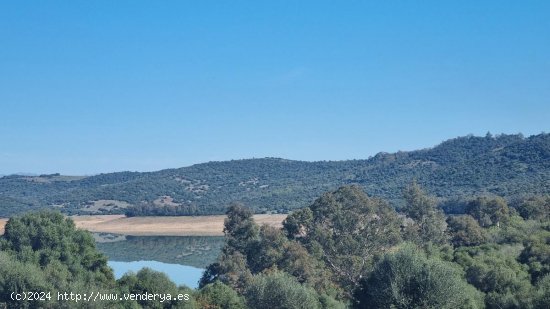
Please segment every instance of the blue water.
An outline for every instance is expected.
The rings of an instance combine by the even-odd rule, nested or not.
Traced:
[[[126,272],[130,271],[137,273],[141,268],[148,267],[157,271],[163,272],[174,282],[178,285],[184,285],[193,288],[197,288],[199,279],[201,278],[204,269],[196,268],[195,267],[177,264],[172,264],[155,261],[134,261],[130,262],[108,261],[108,265],[114,270],[115,277],[118,279],[123,276]]]

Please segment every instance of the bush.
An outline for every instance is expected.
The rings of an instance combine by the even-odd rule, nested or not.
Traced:
[[[407,245],[396,253],[385,255],[383,259],[375,265],[374,270],[355,292],[356,308],[479,308],[483,307],[480,294],[463,280],[459,271],[448,263],[435,259],[429,259],[413,246]]]
[[[550,275],[547,275],[541,279],[538,283],[537,285],[536,298],[534,302],[535,306],[534,307],[538,309],[545,309],[550,308]]]
[[[243,298],[238,295],[235,291],[228,286],[218,281],[203,287],[199,292],[197,296],[197,301],[200,305],[200,308],[219,309],[245,309],[246,307],[245,303]]]
[[[454,247],[466,246],[474,246],[479,245],[485,242],[487,238],[485,231],[481,228],[476,220],[472,216],[468,215],[464,215],[460,216],[455,216],[451,217],[447,220],[448,224],[448,230],[451,236],[451,241]]]
[[[464,267],[467,281],[481,291],[487,294],[485,301],[488,308],[529,308],[533,292],[526,266],[517,262],[515,252],[517,249],[511,246],[486,245],[478,247],[461,248],[455,252],[455,256],[456,262]]]
[[[107,264],[107,258],[96,249],[94,240],[89,232],[76,229],[73,221],[56,212],[43,211],[35,213],[29,213],[19,217],[12,217],[6,225],[1,248],[23,262],[35,264],[45,268],[52,264],[57,263],[67,269],[73,278],[83,278],[91,283],[106,284],[114,282],[114,274]]]
[[[55,293],[52,284],[47,279],[38,266],[28,263],[23,263],[15,260],[10,256],[3,252],[0,252],[0,308],[3,304],[7,304],[9,308],[18,308],[39,307],[51,302],[52,301],[45,303],[41,301],[19,301],[11,300],[11,292],[41,291]],[[56,294],[51,297],[56,297]]]
[[[149,268],[140,269],[137,274],[130,272],[126,274],[117,281],[120,287],[125,293],[142,294],[146,293],[153,294],[157,293],[160,294],[167,294],[176,295],[178,294],[178,290],[176,286],[164,273],[155,271]],[[176,301],[166,301],[162,302],[158,301],[138,300],[137,302],[144,308],[171,308],[179,302]]]
[[[321,308],[319,302],[317,293],[311,288],[302,285],[293,277],[284,273],[277,272],[270,274],[264,274],[255,276],[246,291],[246,297],[247,303],[250,308],[292,309],[314,309]]]

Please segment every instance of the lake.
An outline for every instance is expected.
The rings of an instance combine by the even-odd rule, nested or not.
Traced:
[[[136,272],[142,268],[146,267],[166,273],[170,279],[178,285],[185,285],[192,288],[196,288],[205,268],[216,260],[224,244],[224,237],[198,236],[131,236],[103,233],[93,233],[97,248],[109,257],[109,264],[113,269],[117,279],[129,271]]]

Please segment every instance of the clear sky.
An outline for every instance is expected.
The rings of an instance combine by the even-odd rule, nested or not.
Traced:
[[[446,139],[469,134],[483,135],[487,132],[537,134],[550,129],[550,1],[143,1],[70,1],[0,1],[0,175],[18,172],[80,174],[119,171],[149,171],[209,161],[271,156],[303,160],[331,160],[367,158],[380,151],[410,150],[432,146]]]

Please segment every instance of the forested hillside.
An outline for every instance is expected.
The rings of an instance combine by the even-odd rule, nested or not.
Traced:
[[[229,202],[238,201],[243,202],[256,212],[283,212],[307,206],[320,194],[346,184],[359,184],[368,194],[387,199],[393,207],[400,208],[403,204],[401,190],[414,179],[430,194],[438,197],[441,204],[448,212],[462,212],[467,198],[482,195],[499,195],[511,201],[517,198],[550,193],[550,134],[541,134],[525,138],[521,135],[503,135],[493,136],[489,134],[484,137],[467,136],[448,140],[432,148],[408,152],[382,153],[364,160],[307,162],[272,158],[210,162],[182,168],[143,173],[137,172],[119,172],[86,177],[73,177],[56,174],[51,175],[27,176],[12,175],[0,178],[0,216],[9,216],[30,210],[44,208],[57,208],[66,213],[126,213],[130,215],[191,215],[224,213]]]

